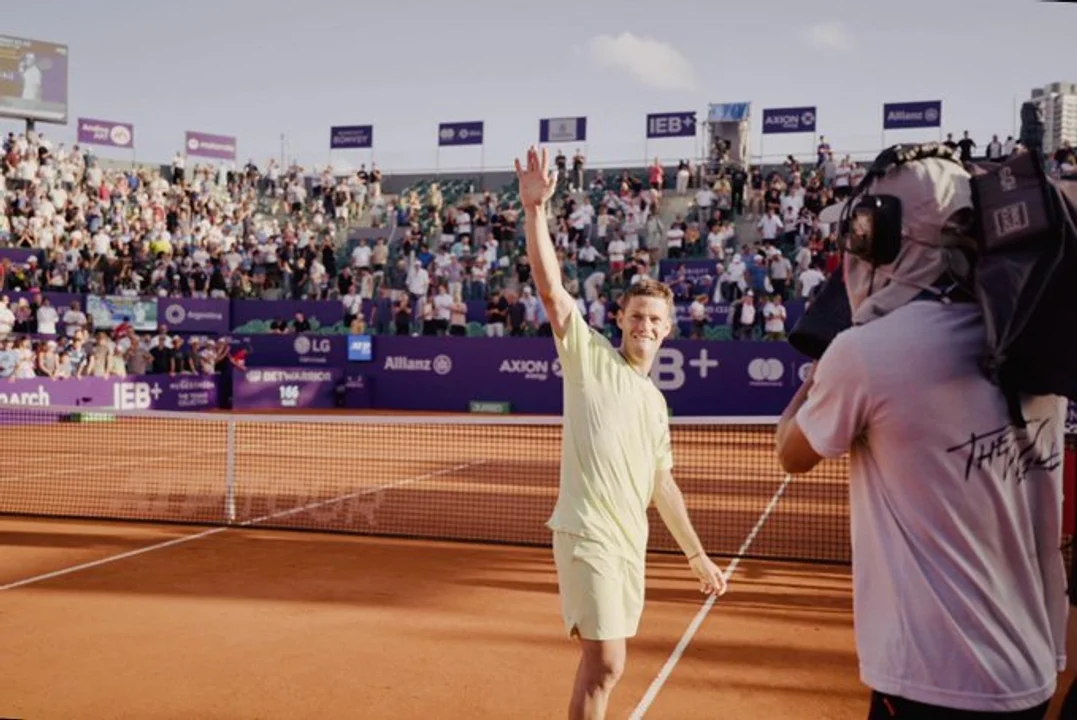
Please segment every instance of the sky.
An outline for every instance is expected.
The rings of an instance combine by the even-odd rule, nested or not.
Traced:
[[[1028,99],[1031,89],[1054,81],[1077,82],[1077,5],[1010,0],[905,0],[900,3],[832,0],[717,3],[700,0],[562,0],[366,1],[292,0],[35,0],[6,15],[3,34],[65,44],[69,47],[69,124],[37,124],[55,142],[74,143],[78,117],[134,123],[137,161],[168,162],[191,130],[237,137],[239,162],[282,156],[310,168],[348,169],[374,161],[384,172],[474,168],[507,169],[538,137],[539,118],[587,116],[587,142],[556,146],[569,155],[583,148],[591,165],[624,166],[659,157],[666,163],[697,154],[697,139],[644,140],[647,113],[694,110],[703,118],[710,103],[751,102],[753,154],[775,159],[812,152],[813,135],[760,135],[762,108],[816,106],[818,129],[837,151],[873,155],[886,144],[939,139],[938,130],[881,131],[884,102],[943,100],[943,132],[968,132],[983,145],[996,132],[1003,138],[1016,130],[1015,104]],[[486,143],[480,147],[437,148],[438,122],[484,120]],[[329,150],[329,126],[373,124],[374,150]],[[97,147],[98,155],[124,160],[131,152]],[[0,119],[0,131],[21,130],[21,122]]]

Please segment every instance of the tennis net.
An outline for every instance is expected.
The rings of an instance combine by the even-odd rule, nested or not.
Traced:
[[[103,413],[0,407],[6,452],[0,471],[0,512],[9,514],[299,529],[414,538],[533,545],[550,543],[545,524],[557,499],[562,425],[557,417],[472,416],[395,417],[391,416],[245,415],[119,411]],[[676,476],[698,531],[709,552],[719,555],[843,563],[850,561],[846,461],[826,461],[812,473],[787,480],[774,455],[775,419],[715,418],[673,419],[671,428]],[[675,552],[676,544],[652,508],[651,549]]]

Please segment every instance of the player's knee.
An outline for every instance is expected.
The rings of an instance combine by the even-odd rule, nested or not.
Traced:
[[[616,685],[623,675],[625,664],[624,652],[611,651],[588,653],[585,657],[586,678],[589,690],[609,692]]]

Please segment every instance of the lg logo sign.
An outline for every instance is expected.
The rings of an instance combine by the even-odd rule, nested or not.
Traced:
[[[701,379],[706,379],[712,368],[719,367],[719,360],[710,358],[707,348],[702,348],[696,356],[686,361],[684,355],[679,349],[671,348],[663,348],[658,351],[651,375],[656,386],[662,391],[673,391],[681,389],[685,383],[686,375],[685,364],[697,371]]]
[[[293,348],[298,355],[305,355],[310,353],[325,354],[329,353],[331,348],[331,341],[327,338],[310,338],[306,336],[298,336],[293,343]]]

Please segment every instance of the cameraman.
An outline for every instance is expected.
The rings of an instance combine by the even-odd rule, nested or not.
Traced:
[[[1064,400],[1051,396],[1022,399],[1027,430],[1012,426],[1003,394],[985,378],[977,363],[986,345],[981,311],[970,290],[976,243],[966,236],[972,205],[969,174],[957,163],[929,157],[894,168],[867,188],[873,196],[895,196],[901,203],[899,229],[888,234],[896,253],[886,264],[863,250],[893,227],[877,214],[853,213],[842,240],[844,271],[854,326],[836,336],[784,413],[777,429],[777,451],[783,468],[789,473],[807,473],[823,459],[850,453],[850,496],[856,642],[862,682],[873,690],[868,718],[1044,718],[1064,665],[1068,605],[1061,547]],[[836,222],[841,207],[824,210],[824,222]]]

